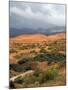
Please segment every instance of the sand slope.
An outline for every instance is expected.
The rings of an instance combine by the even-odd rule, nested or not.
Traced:
[[[21,35],[10,39],[11,43],[12,41],[17,42],[31,42],[29,43],[33,42],[37,42],[48,41],[54,41],[62,39],[65,39],[65,33],[58,33],[60,34],[51,35],[47,36],[42,34],[35,34],[29,35],[31,34],[27,35],[29,34],[25,35]]]

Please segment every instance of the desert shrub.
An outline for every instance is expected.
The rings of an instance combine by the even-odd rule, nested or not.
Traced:
[[[65,51],[65,40],[58,40],[60,41],[56,41],[49,44],[49,51],[50,49],[52,53],[58,53],[58,51]]]
[[[17,63],[21,64],[25,63],[31,60],[31,58],[27,57],[23,57],[17,61],[19,62]]]
[[[30,51],[30,53],[32,53],[36,54],[38,53],[34,50]]]
[[[23,80],[22,76],[20,76],[16,78],[14,82],[17,83],[22,84],[24,82],[24,78]]]
[[[60,64],[59,68],[66,67],[66,60],[64,60],[60,62]]]
[[[13,70],[17,67],[19,66],[16,64],[10,64],[10,70]]]
[[[37,55],[33,58],[37,61],[49,61],[47,60],[51,61],[52,60],[51,56],[47,53],[41,53]]]
[[[36,80],[36,78],[33,74],[32,76],[28,76],[24,77],[24,83],[29,85],[30,84],[34,84]]]
[[[37,54],[34,58],[35,61],[48,61],[50,65],[51,62],[56,62],[65,61],[66,57],[64,54],[56,53],[46,52],[48,53],[41,53]]]
[[[36,70],[34,72],[35,82],[38,82],[39,84],[43,83],[44,78],[43,77],[43,73],[40,69],[36,68]]]
[[[41,72],[42,71],[38,68],[36,68],[34,72],[34,76],[39,77],[39,76]]]
[[[49,80],[54,80],[55,78],[58,74],[58,70],[53,68],[49,69],[47,69],[43,74],[44,81],[45,79],[46,81]]]
[[[39,82],[40,78],[39,80],[39,76],[41,72],[37,67],[35,71],[34,71],[33,75],[29,76],[25,76],[24,79],[24,83],[27,84],[35,84],[35,82]]]
[[[18,55],[18,54],[14,56],[16,59],[20,59],[22,56],[23,55]]]
[[[59,54],[53,54],[54,61],[55,60],[60,61],[64,61],[66,58],[66,56],[62,54],[58,53]]]
[[[24,65],[14,64],[10,64],[10,70],[13,70],[17,72],[25,71],[24,67],[22,66]]]
[[[51,65],[52,61],[50,60],[49,59],[47,64],[50,65]]]
[[[47,51],[43,48],[41,48],[40,51],[40,53],[47,53]]]
[[[36,46],[37,45],[33,44],[29,46],[32,48],[35,48]]]
[[[44,77],[44,73],[43,72],[39,74],[39,77],[37,77],[37,81],[41,84],[45,82],[46,82],[46,78]]]
[[[28,49],[28,46],[19,46],[19,49],[22,50]]]
[[[35,75],[36,81],[37,81],[41,84],[44,83],[49,80],[54,80],[55,78],[58,74],[58,70],[57,69],[49,68],[51,69],[47,69],[46,71],[38,73],[38,75]],[[36,71],[36,73],[37,73],[37,72]]]
[[[34,60],[32,61],[31,62],[31,69],[34,70],[35,70],[38,64],[38,62]]]
[[[41,54],[37,54],[34,58],[35,61],[45,61],[46,58],[44,57],[46,57],[44,53],[39,53]]]
[[[24,68],[27,72],[27,70],[31,70],[32,69],[31,65],[31,61],[28,61],[30,62],[26,62],[23,66],[26,68]]]
[[[34,72],[33,76],[34,74],[34,78],[35,82],[39,82],[41,84],[49,80],[54,80],[55,78],[58,74],[58,70],[53,67],[53,68],[48,69],[45,71],[44,72],[37,68]]]
[[[55,48],[51,48],[51,53],[58,53],[58,49],[54,47]]]
[[[31,62],[27,62],[23,64],[10,64],[10,70],[13,70],[17,72],[21,72],[24,71],[22,72],[29,70],[31,70]]]
[[[38,68],[34,73],[34,74],[36,81],[37,81],[41,84],[49,80],[54,80],[55,78],[58,74],[58,70],[53,68],[49,68],[51,69],[47,69],[47,70],[43,72],[39,70],[38,72]]]
[[[10,48],[9,52],[12,53],[17,53],[17,52],[14,48]]]
[[[45,72],[44,70],[44,72],[37,68],[36,68],[33,74],[31,75],[26,75],[24,78],[20,76],[21,77],[16,78],[14,82],[17,83],[21,84],[25,84],[25,86],[28,86],[32,84],[34,85],[37,81],[39,83],[37,84],[42,84],[49,80],[54,80],[58,75],[58,70],[54,68],[47,69]],[[36,84],[36,86],[37,86],[37,85]]]

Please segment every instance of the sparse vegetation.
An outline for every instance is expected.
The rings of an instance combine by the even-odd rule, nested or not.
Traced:
[[[40,51],[40,53],[47,53],[47,51],[43,48],[41,48]]]
[[[23,80],[22,76],[20,76],[16,78],[14,82],[17,83],[22,84],[24,82],[24,78]]]
[[[58,76],[58,70],[54,68],[50,68],[52,69],[47,69],[44,73],[46,81],[47,80],[53,80],[57,77],[55,76]]]
[[[47,42],[47,43],[44,41],[40,43],[41,42],[34,42],[36,43],[32,42],[33,43],[17,42],[13,43],[13,46],[10,47],[10,56],[14,57],[17,62],[18,63],[10,63],[10,75],[11,73],[10,78],[11,78],[18,75],[20,76],[18,77],[13,81],[15,82],[10,81],[10,88],[16,88],[31,87],[46,86],[64,85],[65,85],[65,79],[66,81],[65,77],[66,79],[65,74],[66,65],[66,61],[65,48],[66,50],[65,44],[65,40],[63,39],[64,40],[59,40]],[[33,74],[29,74],[29,73],[23,77],[19,75],[22,74],[23,74],[31,70],[33,71]]]
[[[10,53],[17,53],[16,49],[12,48],[10,48]]]
[[[28,57],[24,57],[18,60],[19,65],[20,64],[22,64],[30,61],[32,59]]]

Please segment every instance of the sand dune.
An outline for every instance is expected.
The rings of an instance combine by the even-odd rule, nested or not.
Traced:
[[[52,35],[48,36],[48,40],[52,41],[64,39],[66,38],[65,33],[58,33],[60,34]]]
[[[51,35],[47,36],[42,34],[35,34],[29,35],[31,34],[27,35],[29,34],[25,35],[21,35],[10,39],[11,43],[12,41],[21,42],[36,42],[49,41],[53,41],[63,39],[65,39],[65,33],[58,33],[60,34]]]

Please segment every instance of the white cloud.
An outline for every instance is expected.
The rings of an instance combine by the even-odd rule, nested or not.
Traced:
[[[64,14],[63,12],[63,14],[58,12],[59,11],[55,9],[54,5],[49,4],[47,5],[43,6],[45,5],[42,6],[44,11],[48,10],[47,11],[49,12],[48,19],[49,22],[57,25],[61,25],[64,26],[65,24],[65,10],[63,9]],[[61,8],[61,7],[60,6],[60,8]],[[61,12],[61,11],[60,10],[60,12]]]

